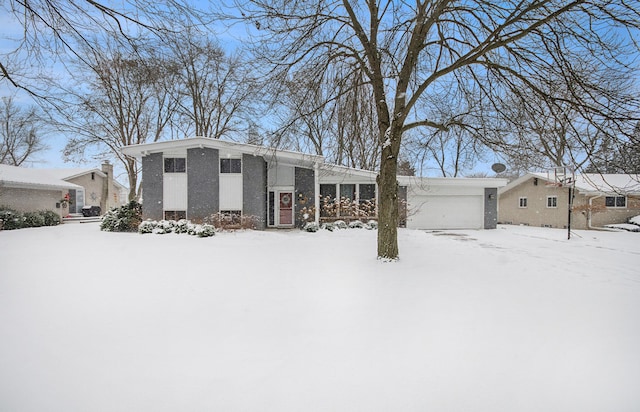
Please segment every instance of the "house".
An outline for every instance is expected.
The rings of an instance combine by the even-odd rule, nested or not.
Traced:
[[[571,228],[580,229],[588,229],[616,223],[626,222],[631,216],[640,215],[640,176],[619,174],[578,174],[572,180],[574,184],[559,184],[553,173],[527,173],[499,190],[499,223],[561,228],[567,228],[569,220],[569,188],[573,186],[573,205],[571,217]]]
[[[115,206],[119,206],[126,198],[126,188],[113,179],[113,166],[106,161],[100,169],[94,168],[50,169],[27,168],[5,165],[0,165],[0,205],[7,206],[22,211],[55,210],[63,217],[72,214],[80,214],[84,206],[97,206],[103,211]]]
[[[123,154],[141,159],[142,165],[143,218],[156,220],[186,218],[197,222],[219,212],[227,216],[248,215],[256,217],[259,229],[300,227],[307,221],[363,220],[376,218],[378,189],[375,172],[328,164],[321,156],[209,138],[197,137],[129,146],[122,149]],[[507,184],[504,179],[439,179],[399,177],[399,197],[402,213],[400,224],[419,229],[448,228],[494,228],[497,221],[497,188]]]

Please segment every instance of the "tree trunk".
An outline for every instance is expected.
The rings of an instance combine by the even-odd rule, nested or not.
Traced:
[[[386,260],[397,260],[399,257],[399,252],[397,235],[398,219],[398,189],[397,176],[398,156],[401,134],[401,129],[393,126],[384,141],[383,149],[381,154],[380,173],[377,178],[379,192],[378,211],[378,258]]]

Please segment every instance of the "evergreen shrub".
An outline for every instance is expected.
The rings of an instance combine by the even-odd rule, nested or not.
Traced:
[[[127,204],[118,208],[113,208],[105,214],[101,223],[100,228],[102,231],[121,232],[137,232],[142,221],[142,209],[141,204],[133,200]]]

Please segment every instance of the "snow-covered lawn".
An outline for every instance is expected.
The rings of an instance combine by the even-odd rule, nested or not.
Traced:
[[[490,231],[453,231],[436,233],[400,230],[401,261],[387,264],[375,259],[376,232],[356,229],[333,232],[236,232],[203,239],[185,235],[145,235],[99,232],[97,224],[69,224],[57,227],[0,232],[0,411],[40,412],[123,411],[515,411],[640,411],[640,233],[580,231],[568,241],[564,230],[506,226]]]

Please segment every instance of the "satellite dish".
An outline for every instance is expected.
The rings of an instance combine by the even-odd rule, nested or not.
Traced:
[[[506,166],[504,164],[500,163],[494,163],[491,167],[492,170],[496,173],[501,173],[505,171],[506,170]]]

